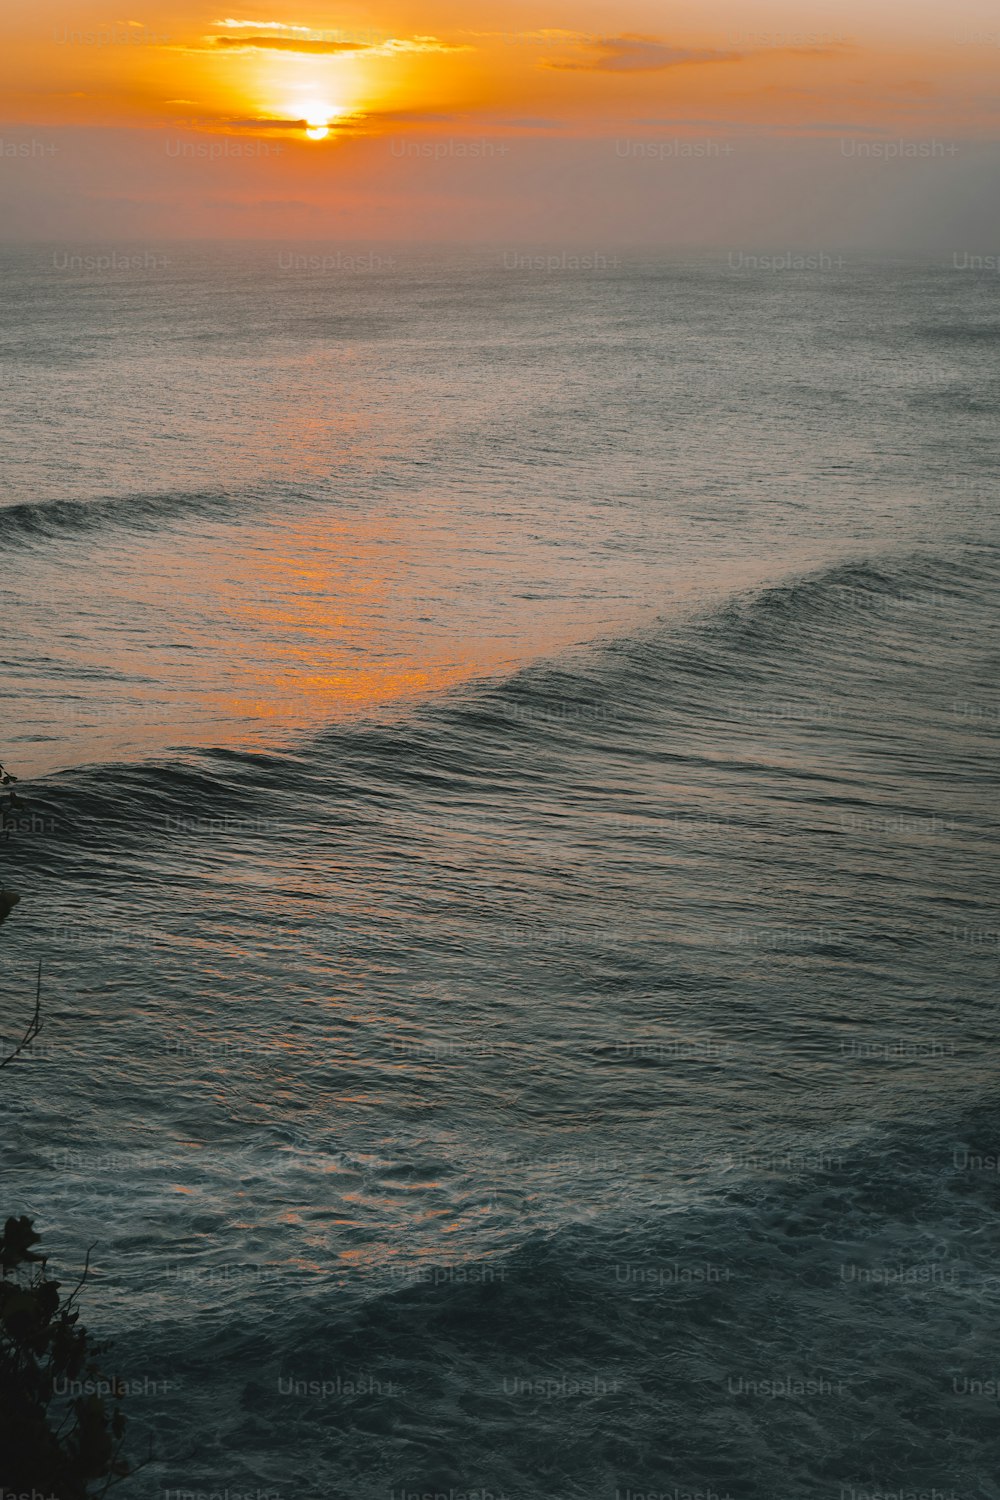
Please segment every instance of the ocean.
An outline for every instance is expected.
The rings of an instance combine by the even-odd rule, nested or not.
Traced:
[[[272,245],[174,245],[104,256],[42,246],[4,248],[3,759],[28,803],[0,854],[3,880],[23,895],[0,935],[3,1038],[21,1033],[41,959],[44,1031],[2,1079],[3,1212],[33,1216],[59,1278],[72,1285],[93,1245],[81,1314],[126,1386],[130,1457],[150,1460],[115,1492],[127,1500],[214,1494],[305,1500],[646,1500],[867,1500],[875,1491],[1000,1498],[998,971],[998,310],[996,277],[909,257],[762,266],[741,255],[594,255],[554,266],[494,251],[382,250],[359,265]]]

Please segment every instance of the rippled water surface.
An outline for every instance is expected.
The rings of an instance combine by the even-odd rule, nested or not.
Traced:
[[[220,1489],[370,1500],[404,1490],[577,1497],[714,1489],[740,1500],[872,1489],[996,1496],[997,1200],[997,697],[996,290],[986,279],[915,263],[859,262],[837,272],[744,273],[710,258],[551,276],[503,271],[489,255],[403,257],[390,273],[282,273],[270,248],[183,248],[151,275],[68,275],[44,249],[4,252],[8,302],[0,350],[11,415],[0,531],[6,616],[3,757],[22,776],[29,806],[3,853],[3,876],[24,898],[3,930],[2,1033],[17,1032],[42,957],[46,1029],[3,1090],[5,1210],[33,1214],[61,1271],[97,1242],[85,1313],[131,1381],[132,1432],[155,1434],[155,1459],[119,1493]]]

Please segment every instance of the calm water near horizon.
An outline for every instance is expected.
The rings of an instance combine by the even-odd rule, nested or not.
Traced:
[[[46,1029],[4,1088],[5,1211],[33,1215],[67,1284],[96,1242],[83,1320],[112,1345],[136,1439],[155,1431],[156,1458],[117,1491],[126,1500],[192,1490],[369,1500],[430,1491],[558,1500],[694,1491],[754,1500],[919,1490],[1000,1500],[995,1424],[1000,1281],[989,1225],[1000,1188],[996,1012],[1000,938],[996,772],[1000,745],[997,278],[938,262],[855,257],[814,270],[748,268],[726,256],[628,256],[595,270],[511,268],[500,252],[396,252],[392,267],[297,269],[277,244],[158,246],[167,264],[102,271],[62,267],[49,247],[4,248],[0,365],[8,417],[0,522],[5,630],[3,763],[21,777],[30,808],[5,849],[4,877],[24,898],[4,928],[0,1036],[16,1034],[42,958]]]

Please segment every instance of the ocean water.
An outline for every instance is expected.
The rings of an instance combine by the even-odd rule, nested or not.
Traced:
[[[4,250],[0,365],[8,415],[0,537],[5,620],[1,755],[29,802],[2,854],[2,878],[24,895],[2,933],[0,1033],[17,1035],[42,959],[45,1030],[2,1087],[3,1213],[31,1213],[67,1282],[94,1244],[83,1321],[113,1345],[104,1365],[129,1382],[130,1452],[153,1458],[118,1491],[126,1500],[177,1491],[374,1500],[428,1493],[552,1500],[642,1495],[861,1500],[874,1490],[1000,1497],[1000,1110],[996,1037],[998,958],[998,309],[996,279],[913,260],[861,260],[816,272],[737,270],[726,257],[629,257],[592,272],[509,271],[495,253],[399,252],[381,270],[286,272],[276,246],[173,246],[143,271],[72,271],[49,246]]]

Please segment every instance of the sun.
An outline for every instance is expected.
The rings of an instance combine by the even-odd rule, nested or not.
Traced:
[[[310,101],[304,108],[305,132],[307,138],[314,141],[321,141],[329,136],[332,121],[342,113],[341,107],[333,104],[316,101]]]

